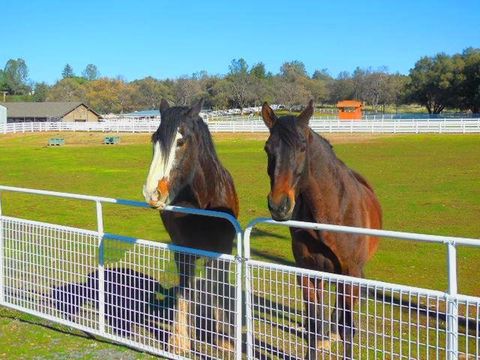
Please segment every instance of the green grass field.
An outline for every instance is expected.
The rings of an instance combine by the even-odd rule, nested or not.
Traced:
[[[480,234],[480,135],[425,135],[391,136],[337,135],[329,137],[335,147],[336,152],[347,164],[367,177],[375,189],[383,208],[385,229],[478,238]],[[117,146],[104,146],[100,144],[105,134],[82,133],[32,134],[0,136],[0,184],[111,197],[142,200],[141,190],[150,162],[151,150],[148,135],[121,134],[122,144]],[[48,322],[10,310],[0,309],[0,358],[77,358],[86,359],[104,357],[122,359],[150,358],[150,356],[104,342],[93,341],[56,325],[51,329],[44,327]],[[368,265],[366,272],[368,278],[441,290],[447,288],[446,247],[436,245],[384,239],[376,256]],[[253,217],[268,216],[266,198],[269,188],[266,172],[266,159],[263,151],[264,135],[215,135],[215,140],[220,158],[233,175],[240,198],[240,220],[243,226]],[[93,203],[17,194],[5,193],[2,197],[3,212],[7,215],[92,229],[97,225]],[[105,227],[108,232],[154,240],[169,241],[156,212],[148,209],[138,209],[105,205]],[[293,264],[289,238],[286,231],[264,226],[261,233],[252,239],[252,253],[255,258]],[[462,293],[480,296],[479,280],[472,274],[480,262],[480,249],[460,248],[458,252],[459,289]],[[66,139],[66,147],[46,148],[48,138],[58,134]],[[18,347],[20,339],[25,340],[25,346]]]

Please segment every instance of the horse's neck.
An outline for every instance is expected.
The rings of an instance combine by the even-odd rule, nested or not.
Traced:
[[[330,222],[334,221],[335,211],[332,211],[338,204],[343,187],[342,178],[338,176],[338,171],[341,171],[341,163],[336,157],[327,141],[319,137],[315,134],[310,134],[310,142],[308,148],[307,165],[307,170],[300,189],[300,193],[302,201],[314,218],[315,221]]]
[[[230,175],[215,157],[205,157],[200,160],[192,180],[192,191],[200,208],[207,209],[222,209],[226,210],[230,209],[232,213],[236,216],[238,215],[238,202],[234,187]]]

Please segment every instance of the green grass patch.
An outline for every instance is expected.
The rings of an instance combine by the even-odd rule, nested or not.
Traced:
[[[478,238],[480,227],[480,161],[480,135],[426,135],[361,137],[352,135],[346,141],[341,137],[332,137],[336,153],[351,167],[363,174],[372,184],[382,204],[385,229]],[[143,201],[142,189],[151,159],[151,148],[147,136],[121,134],[122,143],[115,146],[105,146],[100,143],[107,134],[66,133],[62,134],[29,134],[0,137],[0,184],[136,200]],[[54,325],[52,330],[44,328],[46,322],[30,316],[1,308],[0,313],[0,337],[2,344],[0,358],[12,358],[13,354],[23,358],[97,358],[101,356],[126,359],[150,358],[150,356],[104,342],[93,341],[73,332],[66,334],[61,331],[62,327]],[[366,277],[384,281],[442,290],[447,289],[446,246],[384,239],[377,254],[367,266]],[[269,215],[266,205],[269,183],[266,171],[266,157],[262,149],[264,141],[257,136],[242,135],[237,136],[214,136],[220,158],[233,175],[240,199],[240,221],[244,227],[251,218]],[[2,197],[3,213],[11,216],[90,229],[96,229],[95,207],[93,203],[22,194],[4,193]],[[107,232],[169,242],[157,211],[105,204],[105,228]],[[294,264],[288,230],[261,225],[252,238],[252,253],[254,258],[289,264]],[[479,296],[478,278],[474,271],[480,262],[480,248],[459,248],[458,255],[459,289],[462,293]],[[66,138],[66,146],[51,148],[45,146],[52,135]],[[25,339],[27,346],[19,350],[19,339]]]

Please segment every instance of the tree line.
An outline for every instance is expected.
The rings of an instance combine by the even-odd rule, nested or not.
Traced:
[[[425,56],[418,60],[408,74],[391,73],[385,68],[356,68],[352,73],[344,72],[333,78],[326,69],[316,70],[309,76],[302,61],[285,62],[276,74],[267,71],[262,62],[249,66],[243,58],[232,60],[225,75],[212,75],[203,71],[173,79],[157,79],[151,76],[129,82],[120,77],[114,78],[102,77],[95,64],[88,64],[80,75],[76,75],[72,66],[66,64],[61,74],[62,78],[53,85],[49,85],[44,82],[32,83],[28,77],[28,67],[23,59],[9,59],[0,74],[0,89],[6,92],[10,101],[83,101],[100,113],[122,113],[137,110],[158,108],[159,99],[165,98],[178,105],[186,105],[201,97],[205,99],[205,105],[214,109],[241,108],[258,105],[264,101],[281,104],[292,110],[312,99],[318,104],[332,104],[345,99],[357,99],[372,107],[373,111],[383,110],[387,105],[418,104],[424,106],[429,113],[438,114],[446,108],[480,113],[480,49],[468,48],[461,53],[452,55],[441,53],[434,56]]]

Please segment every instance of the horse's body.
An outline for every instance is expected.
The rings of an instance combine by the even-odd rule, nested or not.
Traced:
[[[160,126],[152,137],[154,148],[153,160],[144,190],[146,201],[153,207],[161,210],[166,204],[225,212],[237,217],[239,209],[238,200],[232,178],[226,169],[221,164],[218,158],[207,126],[198,115],[201,108],[201,102],[192,108],[182,107],[170,107],[163,99],[160,110],[162,120]],[[235,231],[230,222],[224,219],[162,211],[161,218],[173,242],[177,245],[227,254],[232,254]],[[189,289],[193,284],[196,256],[175,252],[175,259],[180,278],[178,293],[177,314],[173,327],[173,332],[169,342],[172,351],[179,353],[190,350],[190,337],[187,330],[187,320]],[[229,265],[225,262],[210,260],[207,265],[207,276],[213,281],[220,298],[228,282]],[[217,342],[218,347],[230,349],[234,346],[227,339],[233,330],[228,325],[219,331]],[[217,323],[229,323],[223,310],[218,310],[217,314]]]
[[[345,165],[335,154],[329,142],[308,128],[308,122],[313,112],[313,107],[311,102],[306,110],[296,118],[292,116],[277,118],[267,104],[263,105],[262,113],[265,123],[270,129],[270,136],[265,147],[269,158],[268,171],[271,181],[271,191],[268,198],[268,205],[273,218],[277,220],[286,220],[291,219],[312,222],[371,228],[380,228],[382,224],[380,205],[372,188],[363,177]],[[378,246],[378,238],[366,236],[291,228],[292,248],[297,267],[358,277],[363,277],[363,267],[376,251]],[[338,332],[345,343],[345,357],[351,358],[354,333],[353,308],[359,293],[358,289],[352,286],[339,284],[337,288],[336,308],[333,312],[329,340],[325,340],[317,308],[322,296],[322,285],[306,276],[298,279],[304,294],[306,317],[305,325],[309,334],[309,351],[308,358],[315,358],[318,350],[328,348],[330,340],[337,340]]]

